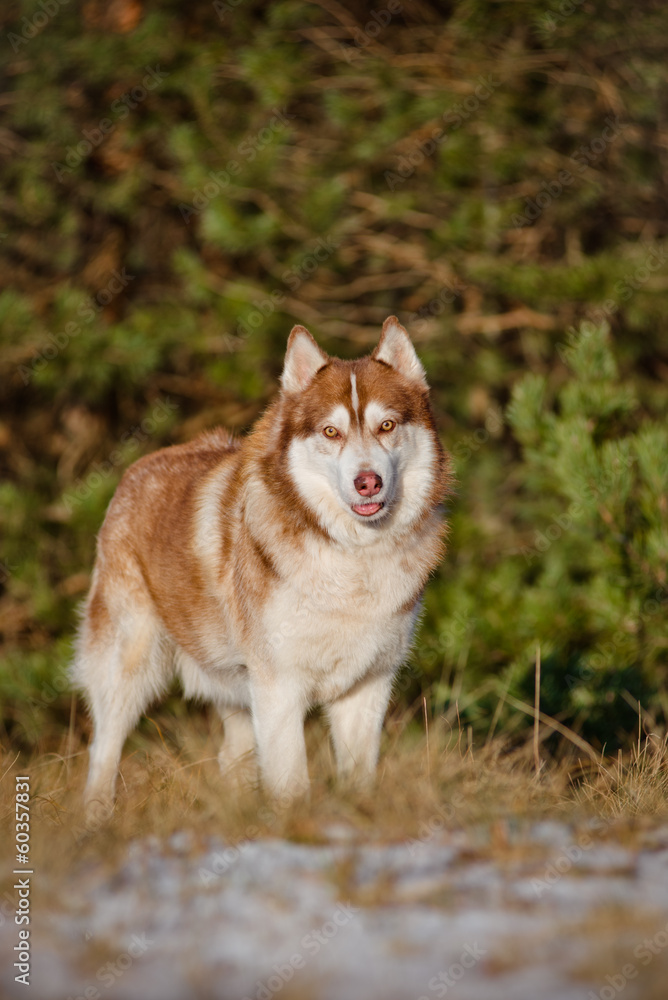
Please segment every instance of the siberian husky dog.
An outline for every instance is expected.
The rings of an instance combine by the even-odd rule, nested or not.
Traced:
[[[236,441],[222,428],[145,456],[127,470],[112,500],[98,538],[96,562],[78,636],[73,678],[85,693],[94,723],[86,801],[90,811],[110,811],[124,740],[150,702],[164,691],[176,672],[186,695],[211,700],[224,720],[225,740],[219,758],[223,771],[257,758],[262,783],[271,794],[292,797],[309,787],[303,721],[311,705],[325,706],[339,774],[368,780],[375,771],[383,722],[395,674],[408,652],[424,586],[443,554],[445,529],[442,506],[449,489],[449,463],[437,436],[424,370],[405,329],[390,316],[372,355],[349,362],[327,356],[303,326],[295,326],[288,340],[280,393],[244,440]]]

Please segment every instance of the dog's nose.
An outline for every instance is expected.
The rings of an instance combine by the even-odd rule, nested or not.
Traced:
[[[357,492],[363,496],[373,496],[380,492],[383,484],[382,479],[379,475],[372,471],[363,471],[358,474],[354,481],[354,485]]]

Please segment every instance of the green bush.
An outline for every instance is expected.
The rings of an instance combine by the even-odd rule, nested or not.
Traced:
[[[665,687],[668,662],[668,584],[668,419],[653,420],[640,410],[633,385],[619,377],[606,326],[583,324],[559,350],[571,373],[553,393],[546,378],[529,373],[515,385],[506,415],[522,455],[515,469],[514,546],[477,560],[461,573],[446,569],[430,597],[431,616],[438,621],[442,641],[427,643],[428,660],[423,665],[438,682],[437,671],[452,679],[438,695],[444,702],[458,689],[457,666],[464,657],[468,676],[464,689],[465,695],[492,672],[499,677],[492,694],[474,702],[468,715],[482,725],[504,692],[533,705],[536,645],[540,645],[542,657],[541,710],[564,721],[608,749],[616,747],[639,721],[654,726],[657,718],[665,719]],[[452,543],[456,559],[460,523],[467,527],[466,513],[456,517]]]
[[[274,392],[289,328],[305,322],[327,350],[351,358],[373,347],[384,317],[394,312],[407,325],[427,366],[443,439],[453,453],[460,487],[451,505],[451,552],[427,592],[424,621],[404,699],[433,682],[433,710],[459,714],[482,733],[494,725],[517,726],[520,718],[502,696],[529,701],[535,644],[543,651],[543,707],[608,747],[635,731],[635,704],[659,717],[664,673],[661,558],[665,555],[665,430],[668,323],[665,268],[668,257],[663,114],[668,8],[657,0],[632,5],[594,0],[571,4],[466,2],[405,4],[383,27],[369,31],[369,5],[322,6],[298,0],[130,4],[67,6],[33,32],[34,4],[19,0],[3,5],[2,223],[0,231],[0,694],[7,735],[22,740],[36,728],[19,708],[39,695],[41,671],[59,672],[92,562],[95,534],[122,469],[141,454],[221,422],[240,432],[253,422]],[[565,342],[564,331],[585,321],[598,331]],[[61,723],[65,702],[52,702],[39,718]]]

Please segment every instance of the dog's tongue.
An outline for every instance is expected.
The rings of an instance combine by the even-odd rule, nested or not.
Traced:
[[[371,503],[369,504],[365,504],[353,505],[352,509],[357,513],[364,516],[369,516],[374,514],[382,508],[383,504],[381,503]]]

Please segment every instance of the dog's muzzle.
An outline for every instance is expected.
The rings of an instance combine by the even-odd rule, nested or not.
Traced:
[[[354,485],[356,490],[362,497],[370,498],[376,495],[381,491],[383,484],[382,477],[373,471],[363,470],[354,478]],[[352,505],[352,510],[356,513],[362,516],[369,517],[381,510],[384,506],[384,502],[378,502],[368,499],[366,502]]]

